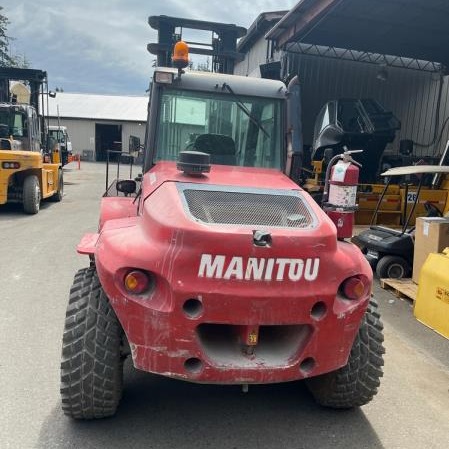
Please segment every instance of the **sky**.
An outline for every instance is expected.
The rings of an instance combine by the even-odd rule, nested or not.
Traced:
[[[287,10],[296,4],[298,0],[163,0],[21,0],[0,0],[4,15],[9,19],[8,36],[12,38],[11,45],[12,53],[24,55],[30,63],[30,67],[47,71],[50,89],[61,88],[66,92],[127,95],[145,95],[152,72],[152,63],[155,57],[146,50],[148,43],[157,41],[157,31],[148,26],[148,17],[152,15],[163,15],[229,23],[248,28],[261,12]],[[196,61],[193,54],[193,64],[203,61]]]

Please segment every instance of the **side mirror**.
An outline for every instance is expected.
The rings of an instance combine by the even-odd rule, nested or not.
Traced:
[[[140,145],[141,145],[139,137],[130,135],[132,136],[129,137],[129,153],[131,153],[138,152],[140,149]]]
[[[136,192],[137,188],[137,184],[135,180],[118,180],[116,184],[116,190],[119,192],[124,193],[126,197],[127,196]]]

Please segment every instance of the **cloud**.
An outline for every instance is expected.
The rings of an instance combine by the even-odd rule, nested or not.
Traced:
[[[51,87],[62,87],[65,91],[103,93],[144,94],[152,71],[151,64],[155,57],[147,52],[146,44],[157,40],[157,32],[149,27],[147,20],[150,15],[166,15],[232,23],[242,26],[248,27],[260,12],[290,8],[297,2],[287,1],[254,0],[250,2],[228,0],[224,9],[223,1],[173,0],[158,1],[138,0],[83,0],[62,2],[58,0],[27,0],[20,2],[16,0],[3,0],[4,14],[10,19],[8,34],[14,37],[13,51],[24,55],[31,61],[32,67],[47,70]]]

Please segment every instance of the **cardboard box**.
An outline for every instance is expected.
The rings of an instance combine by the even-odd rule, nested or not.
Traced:
[[[415,283],[418,283],[421,269],[429,254],[432,253],[440,253],[447,247],[449,247],[449,218],[429,217],[419,217],[416,221],[415,242],[413,268],[413,276],[412,278]]]

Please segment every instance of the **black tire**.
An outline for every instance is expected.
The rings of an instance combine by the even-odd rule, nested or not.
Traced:
[[[22,198],[23,204],[23,209],[25,213],[30,214],[38,214],[40,207],[41,195],[41,191],[38,177],[34,175],[30,175],[25,178],[23,185],[23,194]]]
[[[312,378],[306,381],[308,387],[315,399],[320,405],[333,408],[346,409],[366,405],[377,393],[382,375],[383,357],[385,351],[383,345],[383,328],[375,299],[371,299],[350,353],[347,365],[333,372]]]
[[[62,169],[58,169],[58,189],[56,193],[50,197],[50,200],[54,202],[58,202],[62,201],[63,197],[64,187],[63,177],[63,173]]]
[[[410,266],[406,260],[401,257],[397,256],[393,256],[389,255],[381,258],[378,262],[376,266],[376,275],[380,278],[387,278],[400,279],[409,277],[411,272]]]
[[[62,347],[61,380],[62,409],[66,415],[76,419],[88,419],[108,417],[114,415],[121,399],[123,378],[123,360],[121,348],[123,332],[116,316],[101,286],[95,270],[93,267],[80,270],[76,274],[70,292],[70,297],[66,315]]]

